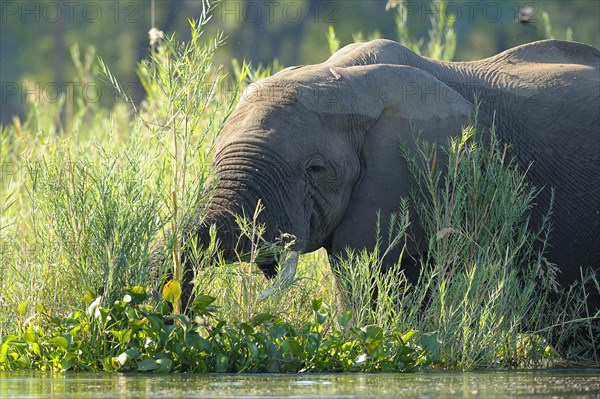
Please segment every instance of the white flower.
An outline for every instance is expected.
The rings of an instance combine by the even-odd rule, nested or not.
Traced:
[[[103,297],[99,296],[90,304],[87,310],[87,314],[91,317],[94,316],[92,317],[100,318],[100,312],[99,307],[101,303],[102,298]]]
[[[154,27],[148,32],[149,41],[151,46],[154,46],[159,40],[164,38],[164,32]]]

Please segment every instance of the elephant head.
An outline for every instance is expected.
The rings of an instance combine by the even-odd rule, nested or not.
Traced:
[[[233,215],[252,215],[259,201],[265,207],[258,220],[266,227],[267,240],[275,241],[286,234],[295,237],[289,248],[296,253],[309,252],[325,246],[331,255],[341,254],[347,247],[371,249],[375,243],[375,232],[378,212],[383,223],[398,209],[400,196],[408,196],[410,189],[408,168],[400,155],[399,140],[419,130],[424,138],[432,140],[442,132],[459,133],[462,126],[467,124],[473,105],[457,92],[423,69],[398,64],[400,46],[394,43],[395,51],[391,53],[384,48],[393,42],[383,41],[373,48],[380,52],[367,58],[359,45],[347,46],[323,64],[289,68],[250,86],[244,94],[217,140],[214,171],[217,182],[206,219],[191,232],[205,246],[208,240],[208,226],[216,224],[218,240],[226,258],[234,258],[236,252],[248,251],[249,240],[240,240]],[[267,261],[258,266],[268,275],[276,274],[276,262]],[[295,254],[284,268],[286,275],[293,275],[297,258]]]

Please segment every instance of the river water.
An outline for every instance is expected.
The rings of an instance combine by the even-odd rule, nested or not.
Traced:
[[[13,399],[26,398],[227,398],[292,398],[296,399],[323,398],[504,398],[600,398],[600,370],[559,370],[553,371],[483,372],[430,372],[399,374],[298,374],[276,375],[263,374],[241,375],[195,375],[177,374],[157,376],[138,374],[96,373],[69,373],[57,374],[31,373],[0,373],[0,397]]]

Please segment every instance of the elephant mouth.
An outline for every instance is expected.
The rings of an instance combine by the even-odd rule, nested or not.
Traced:
[[[271,241],[270,248],[264,256],[256,260],[255,263],[265,276],[270,279],[277,277],[282,271],[286,269],[286,265],[291,265],[287,260],[290,254],[294,253],[298,254],[306,252],[306,244],[303,242],[298,242],[295,236],[287,233],[280,233],[279,238],[275,240]],[[292,259],[296,256],[294,255]]]

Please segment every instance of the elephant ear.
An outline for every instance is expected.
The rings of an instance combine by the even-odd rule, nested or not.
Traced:
[[[364,116],[359,120],[368,121],[361,129],[360,147],[361,175],[354,187],[346,214],[332,235],[330,254],[335,256],[343,254],[347,248],[373,250],[376,239],[377,216],[380,212],[381,235],[386,241],[390,214],[398,211],[401,197],[409,197],[413,183],[406,163],[401,155],[399,145],[402,139],[409,149],[413,148],[413,132],[420,133],[421,139],[445,145],[449,136],[461,134],[461,127],[469,125],[469,115],[473,113],[473,105],[457,92],[427,72],[413,67],[381,64],[344,68],[332,68],[339,81],[345,81],[350,89],[353,100],[352,119],[358,114]],[[420,251],[414,241],[408,243],[407,251],[412,255]],[[394,253],[385,262],[397,262],[401,247]],[[418,226],[415,216],[411,211],[411,223]],[[418,228],[412,228],[416,235],[420,235]]]

